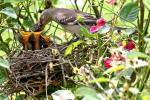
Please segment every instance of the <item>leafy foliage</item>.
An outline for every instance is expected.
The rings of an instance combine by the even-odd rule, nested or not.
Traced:
[[[80,40],[78,41],[73,43],[69,45],[67,49],[65,51],[64,56],[66,56],[70,54],[71,54],[72,50],[74,49],[82,43],[84,43],[84,41]]]
[[[66,7],[69,9],[77,9],[90,14],[98,19],[97,21],[89,26],[85,25],[83,17],[80,20],[80,34],[77,35],[81,39],[68,45],[63,45],[58,41],[69,41],[74,36],[69,33],[65,33],[62,27],[54,22],[46,23],[46,27],[42,32],[42,34],[50,35],[53,42],[66,48],[63,53],[56,50],[52,50],[52,53],[57,56],[56,60],[61,60],[65,62],[59,64],[50,62],[48,68],[49,70],[58,69],[54,66],[61,65],[61,67],[58,72],[54,73],[51,77],[52,82],[54,77],[59,75],[56,73],[62,73],[63,80],[61,80],[63,84],[62,84],[57,88],[49,86],[49,90],[47,90],[46,81],[42,82],[41,83],[39,90],[42,90],[42,86],[46,88],[43,93],[37,95],[43,99],[48,98],[50,94],[46,93],[44,92],[58,90],[62,88],[61,92],[55,93],[55,97],[59,96],[61,99],[61,95],[66,96],[63,91],[70,92],[71,96],[77,99],[90,100],[95,100],[116,99],[114,100],[123,99],[148,100],[150,94],[149,90],[150,86],[149,78],[150,74],[150,62],[149,58],[150,54],[150,30],[149,26],[150,22],[150,1],[148,0],[89,0],[63,0],[43,0],[1,0],[0,3],[0,72],[0,85],[2,86],[2,90],[6,88],[9,90],[5,91],[0,91],[0,100],[8,100],[12,95],[16,100],[27,99],[33,99],[32,97],[25,93],[24,88],[21,92],[15,93],[21,88],[18,88],[14,91],[9,91],[11,82],[8,77],[11,72],[11,65],[9,59],[11,59],[18,54],[26,51],[22,51],[22,41],[19,34],[23,31],[33,31],[33,25],[37,23],[39,20],[41,12],[52,5],[58,7]],[[42,78],[46,78],[46,73],[45,68],[42,74]],[[68,72],[62,72],[69,67],[73,69]],[[5,96],[4,93],[8,91],[13,92]],[[1,51],[5,52],[7,55],[1,55]],[[54,86],[60,83],[58,82],[53,82]],[[67,63],[63,69],[62,66],[63,63]],[[91,18],[90,17],[85,14],[86,18]],[[90,30],[93,25],[93,31]],[[27,76],[24,80],[28,80]],[[59,53],[63,54],[60,57]],[[25,71],[23,67],[21,70]],[[71,74],[73,76],[67,76]],[[38,66],[37,64],[33,66]],[[36,79],[40,79],[39,77]],[[101,27],[97,26],[100,25]]]
[[[0,13],[2,13],[8,15],[8,16],[16,19],[17,17],[17,16],[13,8],[7,7],[3,9],[0,11]]]
[[[97,95],[96,91],[93,90],[93,89],[86,87],[81,87],[77,89],[75,95],[76,93],[76,97],[77,96],[83,97],[82,96],[86,99],[93,100],[99,100],[100,99]]]
[[[127,21],[132,22],[136,20],[138,16],[139,9],[137,3],[129,3],[125,5],[121,10],[119,16],[120,14],[120,19],[123,21]]]

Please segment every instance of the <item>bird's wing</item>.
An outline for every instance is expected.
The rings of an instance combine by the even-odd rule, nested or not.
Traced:
[[[73,23],[76,19],[76,15],[74,13],[66,11],[67,10],[63,11],[59,10],[56,12],[55,13],[53,17],[53,20],[61,24],[68,25],[66,24]]]
[[[83,23],[87,24],[85,25],[91,24],[95,24],[96,22],[96,18],[95,18],[89,14],[85,13],[75,10],[66,9],[62,9],[58,10],[58,8],[56,12],[55,10],[55,13],[53,17],[53,20],[61,24],[67,25],[68,24],[73,25],[74,24],[78,24],[77,21],[77,16],[81,16],[83,19]]]

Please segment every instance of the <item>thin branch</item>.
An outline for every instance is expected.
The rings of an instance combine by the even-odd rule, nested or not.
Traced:
[[[139,22],[140,20],[139,27],[140,31],[143,32],[144,19],[144,12],[145,14],[144,9],[145,8],[144,5],[143,0],[140,0],[139,4],[140,2],[140,18]]]
[[[90,4],[91,4],[96,17],[99,18],[100,18],[100,14],[98,8],[97,4],[96,6],[95,4],[95,0],[91,0],[93,1],[91,3],[90,0],[88,0]]]
[[[100,1],[102,3],[97,2],[100,4],[101,4],[100,11],[100,18],[102,16],[102,12],[103,8],[104,0]]]
[[[83,6],[81,12],[82,10],[83,12],[86,5],[88,0],[86,0]]]
[[[77,10],[79,10],[78,3],[77,5],[77,0],[74,0],[75,5]]]
[[[150,22],[150,11],[149,9],[148,18],[145,25],[143,35],[145,36],[148,32],[148,30]]]
[[[48,80],[48,63],[45,68],[45,88],[46,96],[46,100],[48,100],[48,92],[47,94],[48,90],[47,92]]]

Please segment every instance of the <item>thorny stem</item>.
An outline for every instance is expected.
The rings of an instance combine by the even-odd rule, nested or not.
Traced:
[[[139,47],[139,51],[144,52],[145,52],[145,49],[142,49],[146,47],[145,42],[143,38],[145,37],[143,36],[146,36],[150,21],[150,10],[149,10],[147,22],[146,23],[144,28],[144,7],[145,9],[143,2],[143,0],[139,0],[140,6],[140,16],[138,24],[139,29],[141,32],[139,34],[139,42],[138,40],[139,44],[138,42]],[[143,79],[139,82],[141,82],[141,84],[137,83],[139,84],[139,88],[140,92],[142,92],[146,84],[148,79],[149,79],[150,73],[150,69],[149,67],[147,71],[147,68],[146,68],[143,70],[147,72],[143,75]]]
[[[139,0],[140,12],[140,16],[138,24],[139,30],[140,30],[138,36],[139,34],[138,38],[139,40],[138,41],[139,51],[144,52],[143,48],[144,46],[144,41],[142,33],[143,32],[144,18],[144,7],[143,0]]]
[[[139,28],[142,33],[143,31],[144,19],[144,7],[145,9],[143,2],[143,0],[141,0],[139,1],[140,5],[139,4],[140,8],[140,18],[139,22],[140,20],[139,24]]]

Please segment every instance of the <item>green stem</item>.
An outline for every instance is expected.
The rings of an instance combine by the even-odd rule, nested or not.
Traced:
[[[92,8],[95,14],[96,18],[100,18],[100,14],[98,8],[97,4],[96,6],[95,4],[95,0],[91,0],[93,1],[91,3],[90,0],[88,0],[89,2],[92,6]]]
[[[143,0],[139,0],[140,10],[140,16],[138,25],[140,32],[139,30],[138,42],[139,50],[140,52],[144,52],[143,47],[144,49],[144,42],[145,44],[143,37],[143,33],[142,35],[143,31],[144,19],[144,7]]]
[[[139,27],[140,31],[143,32],[144,19],[144,7],[145,9],[143,2],[143,0],[141,0],[139,1],[140,5],[140,18],[139,22],[140,20]]]
[[[74,0],[75,6],[77,10],[79,10],[78,3],[77,5],[77,0]]]
[[[101,5],[100,10],[100,16],[101,18],[103,8],[104,0],[99,1],[102,3],[98,3]]]
[[[148,12],[148,18],[145,25],[143,33],[144,36],[146,36],[148,32],[147,32],[149,27],[150,21],[150,9]]]
[[[25,9],[32,23],[34,23],[34,20],[30,12],[30,8],[29,10],[31,4],[31,0],[29,3],[27,0],[27,6],[24,6]]]
[[[98,60],[99,58],[102,54],[101,47],[102,43],[101,38],[101,34],[98,33],[97,39],[98,49]]]
[[[83,6],[81,12],[82,10],[83,12],[86,5],[88,0],[86,0]]]
[[[142,92],[145,86],[145,85],[147,82],[149,78],[150,74],[150,67],[147,72],[143,77],[144,79],[142,81],[140,88],[140,92]],[[147,68],[144,69],[147,70]]]

